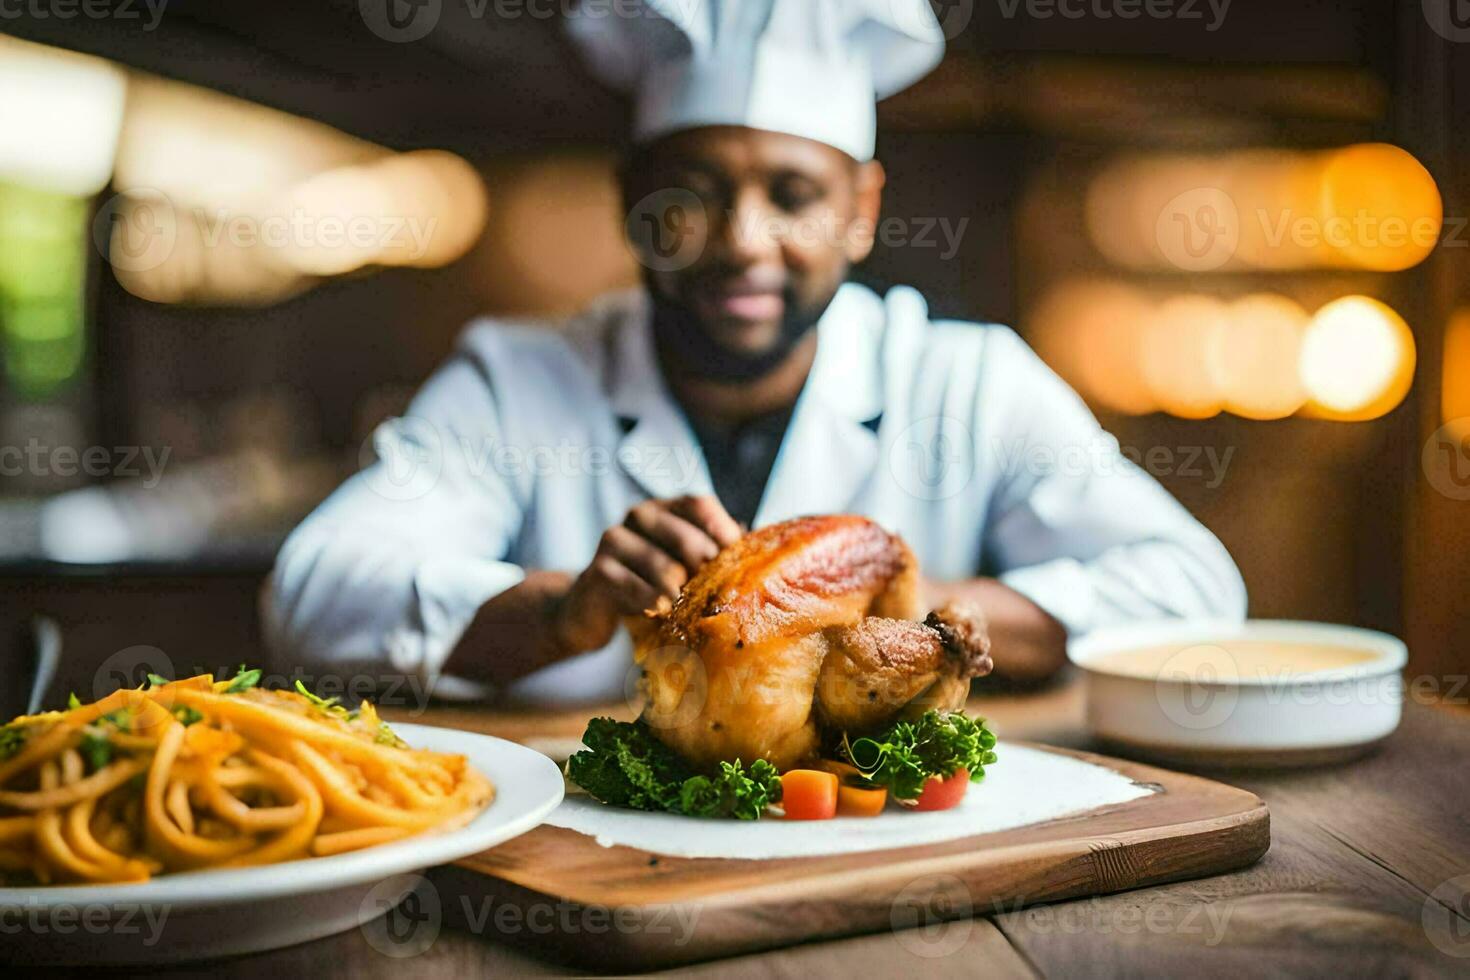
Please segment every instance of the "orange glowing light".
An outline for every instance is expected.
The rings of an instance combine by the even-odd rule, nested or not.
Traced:
[[[1310,399],[1303,411],[1309,416],[1344,421],[1362,421],[1380,417],[1400,404],[1412,384],[1416,356],[1413,335],[1404,320],[1386,304],[1365,296],[1347,296],[1324,305],[1312,318],[1302,341],[1299,366],[1302,383]]]
[[[1442,199],[1433,177],[1411,153],[1390,144],[1375,143],[1352,146],[1327,154],[1321,171],[1319,212],[1324,222],[1324,238],[1336,236],[1324,243],[1337,264],[1382,271],[1398,271],[1412,267],[1425,259],[1438,243],[1443,217]]]
[[[1218,351],[1218,381],[1226,410],[1241,417],[1260,420],[1285,418],[1300,409],[1307,397],[1300,381],[1298,366],[1302,337],[1308,323],[1308,314],[1299,304],[1284,296],[1262,293],[1248,295],[1231,303],[1228,309],[1229,325]]]
[[[1389,144],[1373,143],[1314,153],[1257,150],[1211,155],[1122,156],[1103,168],[1089,185],[1086,197],[1086,225],[1093,244],[1110,261],[1129,268],[1197,272],[1245,268],[1283,269],[1341,267],[1391,271],[1408,268],[1423,260],[1438,243],[1443,217],[1442,199],[1432,176],[1411,153]]]
[[[1160,408],[1175,416],[1192,419],[1209,418],[1219,413],[1223,406],[1221,355],[1230,327],[1230,316],[1224,303],[1211,297],[1181,294],[1161,303],[1146,323],[1141,365],[1144,380]]]
[[[1442,373],[1441,422],[1451,428],[1451,434],[1459,440],[1470,436],[1470,309],[1461,308],[1452,314],[1444,339]]]
[[[1070,281],[1052,290],[1038,305],[1029,322],[1028,337],[1040,355],[1087,399],[1108,410],[1129,415],[1146,414],[1159,409],[1141,374],[1143,330],[1153,306],[1141,291],[1117,283],[1097,281]]]

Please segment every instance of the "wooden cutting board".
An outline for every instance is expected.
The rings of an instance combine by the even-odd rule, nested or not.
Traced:
[[[1032,746],[1106,767],[1157,790],[1145,797],[1029,826],[916,847],[815,857],[757,860],[673,857],[622,846],[607,847],[576,831],[548,825],[433,874],[449,923],[481,932],[497,931],[547,957],[600,970],[645,969],[863,932],[929,926],[948,919],[1010,911],[1035,903],[1111,892],[1223,872],[1254,863],[1269,847],[1269,814],[1263,801],[1248,792],[1205,779],[1093,754]]]

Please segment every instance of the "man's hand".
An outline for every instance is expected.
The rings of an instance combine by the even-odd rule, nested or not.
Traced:
[[[685,496],[676,498],[649,500],[632,507],[622,524],[606,529],[593,558],[553,609],[553,630],[567,654],[599,649],[611,640],[621,618],[654,607],[661,597],[674,598],[699,567],[741,536],[741,528],[714,496]]]

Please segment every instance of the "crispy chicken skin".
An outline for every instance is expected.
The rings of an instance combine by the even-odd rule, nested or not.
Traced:
[[[827,647],[818,676],[815,700],[818,723],[833,730],[856,732],[878,727],[899,715],[916,715],[930,709],[955,710],[962,708],[968,696],[970,678],[990,673],[989,638],[980,612],[972,606],[950,603],[930,613],[924,623],[868,616],[855,625],[828,629],[822,635]]]
[[[687,583],[677,601],[633,625],[636,658],[644,669],[645,720],[663,741],[695,765],[710,767],[721,761],[767,759],[784,769],[816,756],[825,739],[841,730],[860,731],[880,725],[907,710],[963,705],[970,678],[988,672],[990,665],[983,618],[974,610],[952,605],[932,613],[924,623],[914,621],[919,613],[917,563],[904,541],[863,517],[838,515],[795,519],[750,533],[712,559]]]

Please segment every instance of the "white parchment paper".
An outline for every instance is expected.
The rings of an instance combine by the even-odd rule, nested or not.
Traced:
[[[984,782],[970,786],[962,805],[950,811],[926,813],[886,811],[878,817],[789,822],[774,818],[757,821],[709,820],[626,810],[601,804],[584,795],[569,795],[545,823],[587,834],[604,846],[621,845],[678,857],[758,859],[818,856],[889,849],[939,842],[1028,825],[1149,795],[1153,791],[1114,771],[1065,756],[1001,742],[996,749],[1000,761],[987,769]]]

